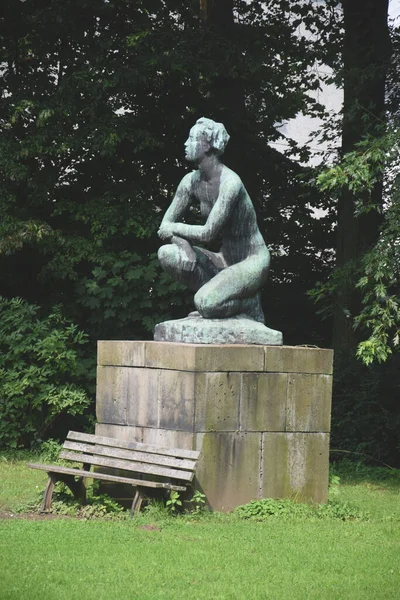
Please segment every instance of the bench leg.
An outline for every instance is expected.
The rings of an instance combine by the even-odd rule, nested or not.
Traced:
[[[130,513],[132,517],[140,512],[141,507],[143,500],[143,495],[141,490],[137,489],[133,500],[131,509]]]
[[[43,500],[41,506],[41,512],[45,512],[49,510],[51,506],[52,501],[52,497],[55,483],[57,482],[57,478],[55,474],[51,473],[49,473],[49,477],[44,493]]]

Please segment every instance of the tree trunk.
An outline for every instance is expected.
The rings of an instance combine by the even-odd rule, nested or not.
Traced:
[[[345,32],[343,53],[344,69],[344,98],[342,136],[342,154],[353,151],[356,144],[367,135],[380,135],[383,131],[385,119],[385,80],[390,54],[390,47],[388,25],[388,0],[342,0]],[[381,219],[378,211],[372,211],[359,217],[355,216],[355,197],[349,189],[342,193],[338,203],[337,248],[337,268],[348,268],[346,277],[342,280],[335,299],[333,334],[333,344],[336,351],[351,352],[357,344],[357,337],[353,329],[353,319],[360,309],[360,297],[354,286],[353,267],[356,267],[363,255],[377,240]],[[372,202],[380,206],[382,202],[382,183],[378,183],[372,193]]]
[[[220,56],[217,68],[219,73],[210,80],[209,99],[210,114],[204,116],[223,122],[234,143],[228,145],[226,156],[226,163],[239,174],[251,192],[252,171],[246,142],[248,135],[246,123],[245,94],[243,83],[240,77],[233,77],[231,73],[223,73],[226,68],[226,56]],[[209,29],[211,35],[219,37],[222,43],[234,47],[235,36],[239,35],[239,25],[234,21],[233,0],[200,0],[200,20],[203,28]],[[210,56],[211,63],[216,60],[216,56]],[[242,140],[239,144],[237,140]]]

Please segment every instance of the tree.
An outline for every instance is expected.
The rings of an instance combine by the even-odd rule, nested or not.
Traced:
[[[276,253],[276,273],[270,281],[295,282],[302,294],[324,268],[323,252],[327,242],[314,225],[307,186],[296,182],[300,167],[268,147],[268,140],[277,138],[276,124],[302,110],[319,110],[307,95],[307,90],[319,84],[305,69],[314,59],[315,44],[296,35],[296,21],[285,17],[289,8],[299,20],[312,9],[290,1],[214,3],[208,23],[199,24],[199,3],[176,0],[143,2],[97,0],[89,5],[70,0],[39,3],[29,0],[20,5],[5,3],[2,16],[4,31],[1,59],[5,65],[0,105],[2,194],[2,292],[6,297],[21,296],[48,309],[58,302],[92,337],[147,337],[155,322],[181,313],[187,298],[183,290],[161,273],[154,256],[160,242],[155,238],[159,219],[186,167],[181,162],[183,141],[195,119],[205,114],[224,119],[232,136],[232,156],[226,159],[244,179],[256,204],[264,231],[274,216],[274,228],[268,227],[267,240]],[[282,304],[278,286],[272,287],[269,312]],[[289,341],[303,338],[295,319],[289,326]],[[309,238],[309,231],[315,231],[313,242]],[[308,247],[297,252],[296,244]],[[277,276],[279,268],[287,273]]]
[[[343,79],[344,95],[342,137],[342,155],[353,151],[361,141],[369,136],[378,137],[383,134],[385,121],[385,84],[390,58],[390,51],[388,21],[388,0],[343,0],[344,26],[343,55]],[[382,187],[383,171],[375,182],[371,191],[372,199],[369,203],[373,208],[367,212],[356,211],[360,192],[345,186],[338,197],[337,220],[336,265],[343,275],[336,290],[334,312],[333,341],[335,351],[347,353],[354,351],[357,341],[353,319],[360,311],[360,294],[355,285],[355,273],[360,269],[360,261],[365,254],[377,241],[381,222],[382,206]]]
[[[384,85],[396,71],[396,62],[391,61],[387,12],[388,2],[342,2],[344,11],[344,94],[342,155],[337,164],[320,175],[319,182],[322,189],[334,191],[338,198],[337,251],[337,265],[325,289],[334,298],[334,325],[335,371],[332,422],[332,447],[361,451],[398,465],[399,458],[397,436],[399,417],[397,402],[399,383],[399,355],[390,356],[392,344],[396,345],[400,323],[399,300],[399,272],[398,181],[391,171],[398,168],[397,132],[395,123],[389,116],[385,99],[389,96],[392,103],[396,93],[396,85],[387,92]],[[356,351],[363,362],[356,361]]]

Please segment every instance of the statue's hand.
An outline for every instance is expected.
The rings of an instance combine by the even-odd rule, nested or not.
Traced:
[[[197,258],[196,254],[193,249],[190,243],[186,240],[176,236],[174,236],[171,241],[173,243],[177,245],[182,251],[181,255],[180,268],[184,271],[193,272],[196,266]]]
[[[158,235],[162,240],[166,240],[170,239],[173,235],[173,224],[171,223],[166,223],[161,225],[158,231]]]

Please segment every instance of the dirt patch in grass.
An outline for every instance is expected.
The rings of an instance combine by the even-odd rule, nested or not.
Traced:
[[[149,524],[147,525],[142,525],[138,527],[139,530],[154,531],[160,531],[162,530],[160,526]]]

